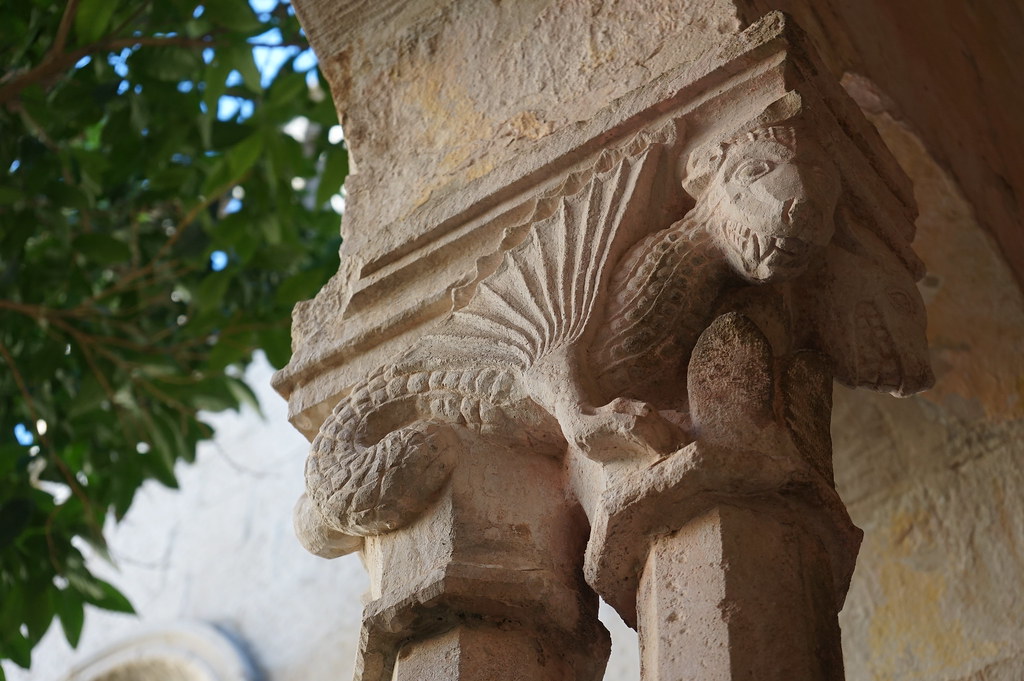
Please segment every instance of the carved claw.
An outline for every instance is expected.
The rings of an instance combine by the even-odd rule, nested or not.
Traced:
[[[563,423],[569,437],[577,446],[591,458],[602,461],[633,456],[659,456],[673,448],[680,438],[676,428],[660,416],[657,410],[645,402],[623,398],[617,398],[606,405],[586,412],[582,410],[569,418],[569,424]]]

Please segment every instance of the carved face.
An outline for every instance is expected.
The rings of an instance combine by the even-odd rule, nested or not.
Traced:
[[[809,139],[800,136],[790,128],[772,129],[773,135],[764,131],[722,146],[720,156],[712,161],[720,164],[708,190],[708,199],[715,205],[724,228],[718,238],[732,268],[750,282],[761,283],[788,280],[800,275],[829,242],[834,232],[834,216],[840,188],[838,172],[821,147]]]

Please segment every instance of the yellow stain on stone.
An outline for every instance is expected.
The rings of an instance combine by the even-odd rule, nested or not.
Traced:
[[[416,199],[410,207],[410,211],[426,202],[434,192],[454,181],[464,183],[478,178],[493,170],[493,163],[484,160],[484,140],[489,140],[495,127],[495,121],[478,107],[465,86],[445,72],[448,63],[426,62],[403,75],[405,86],[403,97],[406,106],[419,112],[420,125],[413,135],[413,142],[425,150],[433,149],[438,151],[436,165],[423,177],[421,186],[415,188]]]
[[[536,140],[552,133],[555,125],[550,121],[542,120],[534,110],[522,111],[508,119],[501,127],[500,133],[516,139]]]
[[[907,681],[931,681],[936,678],[944,678],[953,670],[975,668],[979,660],[991,658],[1000,652],[997,643],[972,638],[959,617],[954,603],[947,607],[950,574],[917,569],[911,564],[915,547],[909,536],[921,522],[926,522],[927,515],[923,510],[916,513],[901,512],[894,514],[885,540],[889,545],[882,550],[890,556],[877,573],[878,605],[871,614],[869,627],[870,665],[872,678],[878,681],[890,681],[897,678]]]

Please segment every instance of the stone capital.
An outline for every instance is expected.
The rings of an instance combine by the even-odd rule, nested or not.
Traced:
[[[652,636],[669,636],[672,584],[710,579],[707,569],[691,571],[677,558],[715,542],[723,564],[744,565],[743,536],[764,535],[761,559],[778,559],[779,596],[813,621],[804,648],[780,650],[756,626],[771,614],[744,579],[719,579],[750,626],[716,628],[725,644],[791,658],[771,679],[798,669],[810,679],[842,678],[836,615],[845,597],[860,538],[833,486],[829,430],[832,381],[907,396],[930,385],[923,305],[914,285],[924,269],[910,247],[916,211],[908,181],[857,107],[826,73],[801,32],[781,13],[768,14],[742,31],[726,30],[728,13],[690,28],[715,46],[623,92],[572,125],[538,129],[537,138],[505,148],[482,136],[472,173],[438,167],[438,184],[396,183],[431,189],[416,205],[388,206],[378,239],[353,235],[337,278],[295,314],[295,358],[274,380],[290,398],[293,422],[313,440],[295,526],[306,547],[323,556],[361,550],[373,578],[357,678],[376,681],[437,667],[452,646],[535,646],[543,660],[528,678],[598,679],[608,642],[596,619],[596,589],[645,639],[645,678],[675,678],[671,660],[654,651]],[[431,21],[473,21],[407,13],[430,3],[382,4],[429,34]],[[351,201],[373,201],[374,169],[354,174]],[[436,87],[450,95],[456,75],[448,73]],[[701,653],[683,637],[678,645],[690,656]],[[349,68],[335,54],[328,69]],[[745,674],[735,658],[729,679]]]

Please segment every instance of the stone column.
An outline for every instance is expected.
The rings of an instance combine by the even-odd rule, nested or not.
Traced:
[[[349,178],[341,272],[319,295],[295,311],[293,360],[274,380],[289,400],[293,423],[313,440],[295,526],[307,549],[327,557],[360,550],[372,578],[355,678],[364,681],[395,679],[599,679],[608,653],[607,635],[596,621],[596,591],[640,630],[645,679],[842,679],[837,621],[861,538],[833,488],[829,434],[831,380],[905,395],[928,386],[923,309],[914,284],[923,269],[910,249],[915,208],[908,183],[871,126],[822,67],[803,35],[780,14],[770,14],[744,28],[737,6],[724,0],[680,10],[677,3],[644,0],[644,13],[577,3],[479,3],[474,0],[330,3],[307,0],[295,5],[332,85],[357,171]]]
[[[801,526],[801,518],[780,518],[777,510],[721,504],[685,524],[679,531],[656,538],[650,546],[636,601],[641,634],[643,679],[732,679],[755,678],[767,681],[798,679],[843,679],[843,670],[835,593],[827,550]]]

